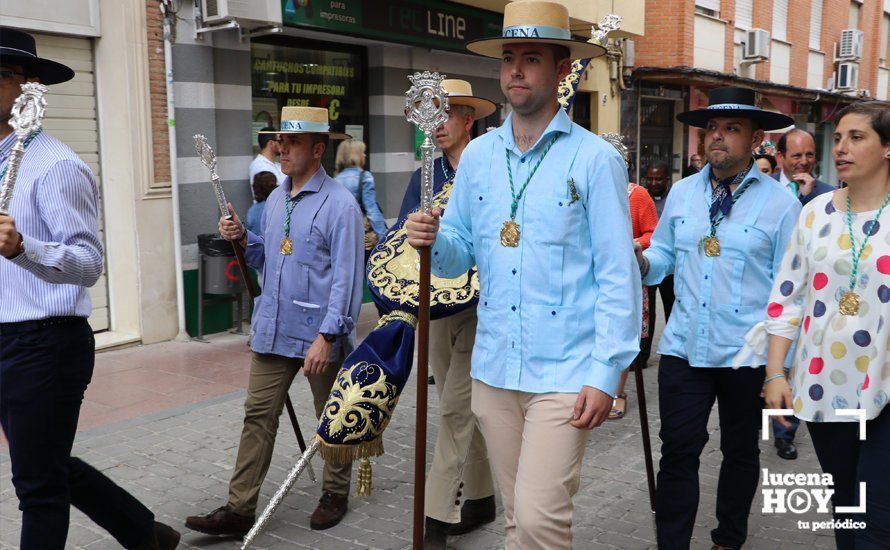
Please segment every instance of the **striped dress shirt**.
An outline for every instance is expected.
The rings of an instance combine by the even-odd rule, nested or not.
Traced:
[[[88,288],[97,282],[103,270],[102,246],[98,234],[98,187],[89,168],[70,148],[43,131],[26,147],[9,210],[23,239],[25,252],[11,259],[0,256],[0,322],[19,322],[57,316],[73,316],[88,317],[92,311]],[[5,169],[16,135],[11,134],[0,142],[0,170]]]

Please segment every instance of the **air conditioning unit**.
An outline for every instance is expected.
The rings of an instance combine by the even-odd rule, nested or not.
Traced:
[[[770,33],[763,29],[751,29],[746,32],[746,39],[743,52],[743,58],[747,60],[765,60],[769,58],[770,46]]]
[[[268,25],[280,25],[282,21],[282,4],[280,0],[201,0],[202,18],[205,25],[215,25],[235,20],[249,27]]]
[[[863,51],[864,34],[863,31],[856,29],[845,29],[841,31],[841,41],[837,44],[836,55],[836,60],[857,60],[861,59]]]
[[[841,91],[849,91],[856,90],[858,86],[858,79],[859,67],[857,63],[839,63],[836,74],[835,89]]]

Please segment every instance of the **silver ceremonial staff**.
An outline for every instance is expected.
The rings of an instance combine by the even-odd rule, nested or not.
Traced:
[[[196,134],[194,137],[196,149],[202,162],[209,171],[221,218],[231,219],[232,215],[228,212],[227,202],[223,188],[216,170],[217,164],[217,159],[215,154],[206,137],[202,134]]]
[[[47,87],[39,83],[30,82],[21,85],[22,92],[12,107],[9,123],[16,135],[16,140],[10,153],[0,188],[0,215],[8,215],[8,210],[13,194],[14,187],[27,142],[30,136],[32,138],[40,131],[46,108],[46,102],[45,95],[48,91]]]
[[[203,163],[209,171],[220,215],[226,219],[233,219],[228,210],[227,202],[221,182],[216,170],[217,158],[206,137],[200,133],[194,136],[196,149]],[[259,294],[253,284],[240,243],[231,242],[246,290],[252,302]],[[301,452],[306,452],[307,447],[296,416],[295,410],[288,394],[285,399],[285,406],[297,439],[299,447]],[[309,475],[312,481],[316,482],[315,473],[309,465]]]
[[[304,452],[298,461],[292,468],[284,481],[261,514],[257,519],[254,525],[243,539],[242,550],[246,550],[253,542],[256,537],[264,527],[271,517],[277,510],[303,471],[310,466],[311,459],[317,451],[319,443],[317,439],[313,438],[309,445],[308,449]]]
[[[427,388],[429,348],[430,290],[431,265],[430,260],[430,247],[419,248],[420,260],[417,337],[418,347],[416,380],[417,390],[414,487],[413,549],[423,549],[424,524],[425,474],[427,419]],[[435,72],[424,71],[407,76],[412,85],[406,93],[406,105],[405,112],[407,120],[415,125],[425,136],[421,148],[422,157],[421,174],[421,210],[427,214],[431,213],[434,189],[433,176],[433,153],[435,149],[432,136],[436,129],[448,120],[449,100],[441,85],[445,76]]]

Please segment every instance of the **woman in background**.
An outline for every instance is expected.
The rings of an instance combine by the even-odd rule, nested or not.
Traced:
[[[377,202],[374,179],[370,171],[364,169],[367,157],[365,143],[360,140],[353,139],[344,141],[338,146],[335,162],[335,179],[350,191],[356,199],[365,217],[366,234],[365,239],[365,256],[366,264],[370,252],[377,243],[384,238],[387,230],[383,215]]]
[[[775,173],[777,168],[777,160],[773,155],[767,154],[755,154],[754,157],[756,163],[761,172],[768,175],[771,175]]]
[[[255,202],[248,210],[246,217],[246,228],[257,235],[262,236],[262,228],[261,223],[266,201],[268,197],[271,193],[278,185],[277,177],[273,172],[263,171],[256,174],[253,179],[252,186]]]

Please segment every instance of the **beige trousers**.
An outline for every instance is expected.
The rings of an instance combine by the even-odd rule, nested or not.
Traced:
[[[252,357],[248,393],[245,403],[245,417],[235,466],[229,487],[228,505],[233,512],[251,516],[255,514],[260,489],[268,470],[271,460],[280,417],[287,393],[295,376],[303,365],[303,360],[271,354],[261,354],[253,352]],[[341,363],[332,363],[322,374],[307,376],[312,392],[316,419],[320,416],[340,368]],[[323,491],[344,495],[349,493],[352,465],[335,465],[325,462],[323,477]],[[311,436],[318,422],[301,425],[307,438]],[[296,442],[290,441],[291,445],[297,450]]]
[[[474,379],[472,391],[472,409],[478,419],[487,444],[505,509],[507,550],[556,550],[572,548],[572,532],[573,496],[579,489],[582,459],[590,431],[575,429],[570,423],[577,394],[561,393],[536,394],[495,388]]]
[[[433,321],[430,327],[430,368],[440,400],[440,424],[432,464],[426,480],[425,501],[425,516],[450,523],[459,523],[461,498],[474,500],[494,495],[494,486],[485,443],[471,408],[472,382],[470,376],[471,355],[475,338],[477,318],[475,307],[455,315]]]

